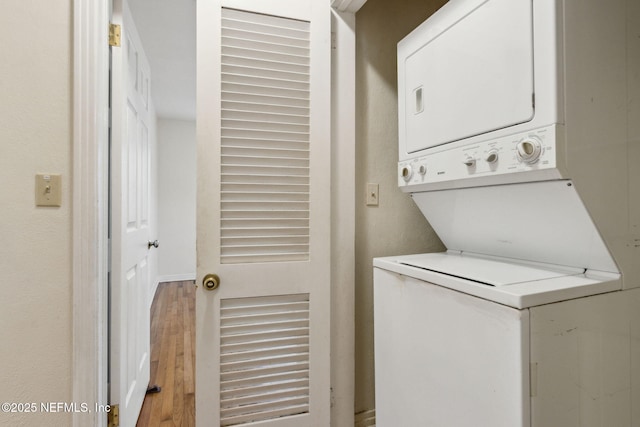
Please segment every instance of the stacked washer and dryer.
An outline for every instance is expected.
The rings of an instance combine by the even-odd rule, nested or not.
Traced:
[[[377,426],[382,427],[529,427],[640,426],[640,1],[630,0],[451,0],[398,44],[399,152],[398,179],[401,190],[409,193],[447,248],[446,252],[374,259],[374,298]]]

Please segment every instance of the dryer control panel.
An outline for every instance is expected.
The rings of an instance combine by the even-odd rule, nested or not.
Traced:
[[[398,163],[398,185],[405,188],[419,185],[430,184],[492,176],[496,177],[494,184],[506,183],[514,181],[509,178],[510,174],[523,172],[552,169],[556,169],[556,125],[527,132],[448,149],[444,146],[434,148],[431,153]]]

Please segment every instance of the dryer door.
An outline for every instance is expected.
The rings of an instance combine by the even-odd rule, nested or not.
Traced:
[[[412,153],[424,149],[529,121],[534,117],[533,97],[534,89],[533,54],[533,16],[531,0],[464,0],[449,3],[401,42],[398,48],[400,101],[404,107],[404,124],[402,115],[400,126],[405,126],[406,138],[406,153]]]

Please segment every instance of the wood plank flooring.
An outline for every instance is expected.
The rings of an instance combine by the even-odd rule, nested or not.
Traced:
[[[168,282],[159,284],[151,309],[151,362],[150,385],[157,385],[161,387],[161,392],[146,395],[137,424],[138,427],[176,426],[190,427],[195,425],[195,287],[193,281],[182,281],[180,282]]]

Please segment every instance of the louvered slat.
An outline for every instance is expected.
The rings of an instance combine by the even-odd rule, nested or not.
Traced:
[[[223,119],[253,120],[258,121],[271,121],[280,120],[290,124],[299,124],[306,125],[308,122],[308,115],[297,114],[275,113],[271,111],[262,111],[240,110],[226,109],[222,114]]]
[[[309,167],[309,159],[303,159],[287,157],[267,157],[243,155],[226,155],[222,154],[223,161],[224,161],[234,165],[254,166],[277,167],[290,167],[288,166],[307,168]]]
[[[267,420],[274,418],[300,414],[309,412],[309,294],[294,294],[290,295],[243,298],[222,300],[220,311],[220,388],[221,398],[220,403],[221,427]]]
[[[228,28],[222,28],[222,36],[230,38],[237,38],[249,41],[270,42],[277,45],[279,44],[283,44],[291,46],[306,47],[307,45],[306,40],[298,37],[292,37],[283,35],[267,34],[256,29],[250,29]]]
[[[274,407],[277,409],[272,409],[261,412],[261,415],[268,418],[256,417],[254,414],[250,413],[246,415],[230,416],[225,416],[225,423],[221,424],[221,426],[227,426],[250,423],[264,419],[276,418],[291,415],[309,413],[309,403],[301,405],[292,405],[293,402],[284,402],[279,405],[288,404],[288,405],[282,408],[276,407],[275,402],[269,407]],[[247,408],[248,410],[252,408]]]
[[[232,83],[250,85],[254,85],[258,83],[265,86],[272,87],[281,87],[287,89],[309,90],[309,83],[293,78],[288,78],[288,76],[279,75],[278,77],[261,76],[256,74],[234,73],[223,73],[227,82]]]
[[[285,234],[291,236],[308,236],[308,227],[259,227],[254,228],[231,228],[225,231],[234,237],[262,237],[266,236],[273,237],[281,237]],[[228,236],[226,233],[221,236],[224,238]]]
[[[271,177],[278,178],[280,182],[285,182],[295,177],[306,178],[308,183],[308,173],[305,173],[309,168],[280,167],[276,170],[267,166],[264,167],[253,167],[250,174],[246,174],[245,176],[256,176],[261,175],[266,179]],[[247,167],[242,165],[226,165],[222,170],[222,178],[226,178],[227,175],[242,175],[242,171],[247,169]]]
[[[291,38],[276,40],[272,39],[267,41],[263,40],[258,37],[247,38],[244,34],[238,34],[234,35],[227,32],[224,36],[226,41],[226,46],[230,47],[245,48],[255,50],[260,50],[277,52],[285,54],[289,54],[304,57],[306,56],[306,48],[304,45],[296,46],[291,43]]]
[[[309,342],[308,337],[304,336],[286,336],[284,337],[258,340],[254,341],[249,340],[238,343],[235,343],[227,341],[222,344],[225,350],[224,352],[237,352],[248,351],[268,347],[268,348],[273,347],[292,345],[308,344]]]
[[[266,175],[254,173],[248,174],[238,174],[228,173],[223,175],[223,181],[226,183],[243,183],[258,184],[263,183],[289,185],[290,184],[302,184],[309,185],[309,176],[303,176]]]
[[[269,374],[258,376],[233,379],[227,378],[225,390],[221,392],[221,395],[232,392],[239,389],[243,389],[258,388],[264,386],[281,385],[286,386],[293,381],[304,381],[308,382],[308,372],[303,370],[299,371],[291,371],[280,373]]]
[[[240,191],[244,191],[250,188],[254,188],[254,186],[258,186],[264,189],[264,191],[276,192],[280,191],[287,190],[294,192],[309,192],[309,185],[305,184],[297,184],[289,183],[285,184],[269,183],[225,183],[222,187],[222,191],[229,191],[233,190]]]
[[[267,365],[263,367],[236,371],[225,372],[221,374],[221,382],[233,381],[251,378],[257,378],[277,374],[283,374],[293,372],[304,373],[304,375],[308,376],[309,362],[303,363],[298,362],[296,363],[291,363]]]
[[[300,261],[309,259],[309,134],[310,130],[309,107],[309,23],[300,21],[222,8],[221,139],[221,210],[221,263],[242,263]]]
[[[283,306],[283,310],[266,311],[263,307],[259,313],[251,312],[244,314],[235,314],[236,313],[241,313],[241,311],[233,311],[234,315],[226,317],[225,326],[248,324],[262,324],[293,320],[294,321],[307,321],[308,306],[304,306],[297,309],[292,309],[291,306]]]
[[[273,386],[270,381],[264,384],[256,386],[250,386],[238,387],[228,390],[221,394],[221,398],[223,401],[231,398],[235,398],[254,395],[259,393],[273,390]],[[305,379],[295,379],[280,380],[279,383],[283,388],[284,390],[308,388],[309,384],[309,381]]]
[[[266,350],[261,348],[252,350],[243,351],[239,351],[232,354],[227,354],[221,358],[221,363],[226,363],[230,360],[247,360],[255,362],[258,356],[267,356],[271,357],[271,360],[276,360],[276,357],[282,357],[295,352],[308,354],[309,348],[308,344],[302,344],[298,345],[292,345],[276,347],[271,347]]]
[[[268,149],[291,150],[308,151],[307,147],[301,148],[301,145],[299,141],[287,141],[275,139],[238,138],[226,138],[224,150],[233,148],[240,149]],[[255,176],[260,174],[253,171],[246,171],[245,173],[237,175],[246,176]]]
[[[267,348],[272,342],[278,342],[279,340],[286,339],[308,338],[308,332],[309,328],[304,327],[302,328],[293,328],[274,331],[262,331],[244,334],[228,335],[224,336],[220,341],[231,350],[233,345],[262,345]]]
[[[229,202],[234,201],[247,201],[256,202],[260,201],[275,202],[305,202],[308,198],[308,192],[261,192],[256,189],[253,191],[238,191],[220,192],[227,197]]]
[[[223,115],[230,111],[262,112],[263,113],[272,113],[280,115],[295,115],[308,116],[309,111],[308,106],[286,106],[270,104],[262,102],[258,103],[254,103],[242,101],[231,101],[227,100],[222,103]]]
[[[275,330],[295,328],[308,327],[308,319],[301,319],[285,320],[276,322],[260,323],[250,323],[238,325],[230,325],[226,323],[221,327],[226,335],[253,333],[266,330]]]
[[[308,386],[306,387],[295,387],[269,392],[269,387],[264,387],[262,394],[265,400],[274,401],[289,398],[296,398],[304,393],[308,393]],[[242,406],[250,404],[254,401],[255,397],[251,396],[241,397],[234,396],[222,400],[223,404],[231,402],[236,406]],[[260,390],[256,388],[255,391]]]
[[[249,129],[266,131],[267,130],[285,132],[291,132],[303,134],[308,134],[309,130],[309,126],[305,123],[301,124],[289,123],[288,122],[264,121],[249,118],[247,119],[238,120],[228,119],[223,119],[222,124],[223,129]]]
[[[298,64],[287,62],[281,62],[274,60],[270,60],[262,58],[255,58],[233,55],[226,55],[221,65],[223,66],[238,66],[256,69],[262,69],[277,72],[281,72],[286,74],[291,73],[295,73],[303,75],[305,74],[309,75],[309,66],[302,64]]]
[[[282,210],[275,210],[266,212],[262,211],[246,210],[235,209],[230,211],[222,210],[221,215],[222,219],[229,219],[238,218],[242,219],[257,218],[268,218],[270,219],[287,217],[292,218],[304,218],[308,219],[309,215],[309,211],[299,210],[301,211],[289,210],[290,211]],[[287,236],[278,236],[282,238]]]

